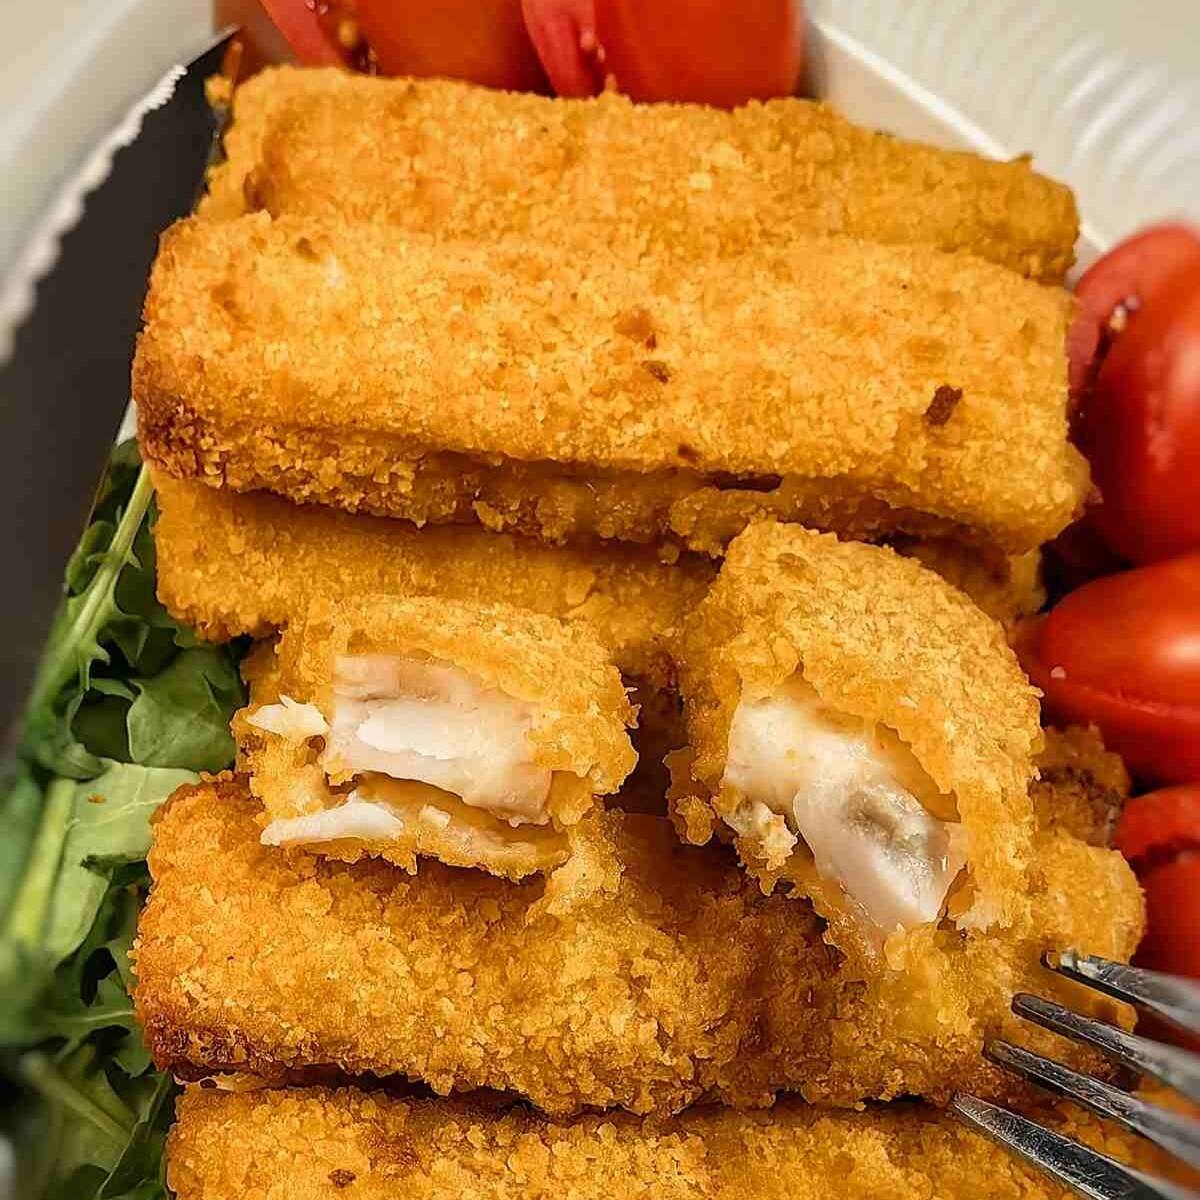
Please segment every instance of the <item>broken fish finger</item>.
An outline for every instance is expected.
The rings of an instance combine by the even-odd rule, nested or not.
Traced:
[[[830,921],[832,939],[844,950],[875,958],[896,937],[939,919],[946,907],[959,927],[1006,925],[1022,919],[1034,818],[1029,788],[1042,739],[1037,698],[998,626],[937,575],[885,548],[845,542],[797,527],[765,523],[753,526],[732,543],[717,581],[684,627],[679,666],[690,747],[676,758],[675,814],[685,838],[704,841],[718,824],[732,834],[746,867],[769,888],[786,879]]]
[[[625,729],[636,719],[617,668],[591,628],[505,605],[367,595],[355,600],[316,603],[284,631],[272,655],[256,655],[249,704],[234,720],[240,763],[264,808],[262,840],[267,845],[305,847],[348,862],[370,853],[414,871],[418,855],[435,857],[452,866],[479,867],[513,879],[559,866],[570,853],[570,829],[604,796],[617,791],[637,759]]]

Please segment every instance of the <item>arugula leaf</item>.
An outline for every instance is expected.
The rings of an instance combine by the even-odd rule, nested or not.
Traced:
[[[27,713],[20,768],[0,790],[0,1066],[24,1090],[13,1109],[0,1089],[0,1112],[18,1145],[20,1195],[49,1200],[167,1200],[161,1155],[176,1088],[169,1076],[152,1071],[129,995],[133,982],[129,953],[149,881],[145,865],[152,811],[180,784],[196,780],[196,772],[232,766],[233,744],[227,725],[245,698],[237,668],[244,644],[215,648],[174,622],[156,598],[152,490],[131,441],[115,449],[89,525],[66,569],[66,597],[53,626]]]
[[[21,880],[21,868],[27,859],[36,835],[43,802],[42,792],[31,772],[23,766],[19,766],[6,791],[0,798],[0,872],[0,919],[6,917]]]
[[[111,655],[101,642],[112,639],[110,628],[125,625],[132,619],[117,606],[116,591],[119,578],[125,566],[138,565],[133,546],[150,504],[152,487],[148,472],[142,469],[116,524],[110,528],[106,520],[98,520],[87,530],[67,569],[68,595],[52,627],[44,657],[34,683],[26,721],[26,746],[40,764],[57,774],[73,778],[86,778],[99,772],[100,762],[75,738],[70,726],[89,686],[94,667],[111,663]]]
[[[240,706],[244,699],[240,676],[226,653],[213,647],[205,646],[180,651],[172,663],[152,678],[132,680],[139,694],[129,710],[127,722],[130,754],[134,761],[149,766],[174,766],[214,772],[230,764],[236,750],[229,726],[231,710]]]

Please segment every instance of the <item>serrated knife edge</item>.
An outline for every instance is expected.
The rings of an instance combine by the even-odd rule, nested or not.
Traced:
[[[0,367],[11,357],[16,332],[32,311],[38,283],[52,270],[59,256],[62,237],[81,220],[87,197],[109,176],[116,153],[135,141],[141,131],[145,117],[168,102],[188,70],[188,62],[179,62],[168,68],[153,87],[134,102],[121,119],[90,152],[79,169],[61,186],[47,212],[38,222],[0,290]],[[195,57],[202,56],[231,35],[231,30],[223,29],[199,48]]]

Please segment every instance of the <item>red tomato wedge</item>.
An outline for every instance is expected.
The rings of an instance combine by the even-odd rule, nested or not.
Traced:
[[[1136,563],[1153,562],[1200,546],[1200,265],[1198,261],[1164,277],[1108,351],[1082,409],[1077,441],[1089,460],[1102,499],[1092,518],[1108,544],[1122,556]]]
[[[764,99],[791,94],[797,86],[803,54],[802,6],[795,0],[661,0],[596,0],[596,33],[603,55],[603,66],[620,91],[639,101],[689,101],[731,108],[752,99]]]
[[[1070,385],[1072,397],[1083,395],[1091,378],[1097,359],[1110,335],[1110,325],[1118,308],[1123,310],[1118,322],[1149,301],[1165,279],[1181,267],[1200,264],[1200,232],[1181,224],[1164,224],[1146,230],[1124,241],[1094,263],[1080,278],[1075,290],[1078,306],[1077,314],[1069,335]]]
[[[546,77],[523,21],[520,0],[420,0],[397,4],[396,0],[357,0],[357,16],[360,29],[375,58],[380,73],[387,75],[441,76],[462,79],[494,88],[528,91],[548,91]]]
[[[1043,710],[1057,723],[1097,724],[1110,748],[1121,754],[1139,778],[1168,783],[1200,780],[1200,552],[1095,580],[1065,597],[1048,615],[1023,624],[1014,643],[1031,681],[1044,692]]]
[[[296,60],[305,65],[342,65],[345,57],[338,46],[333,28],[322,26],[314,10],[300,0],[214,0],[214,25],[218,28],[233,25],[239,28],[248,53],[243,65],[248,70],[269,63]]]
[[[598,51],[594,0],[521,0],[526,27],[554,91],[559,97],[584,98],[598,94],[604,84],[604,71]]]
[[[1138,865],[1151,858],[1161,861],[1187,851],[1200,851],[1200,783],[1162,789],[1137,797],[1126,804],[1113,842],[1126,858]]]
[[[1200,852],[1191,851],[1180,855],[1171,861],[1142,872],[1139,877],[1146,899],[1147,929],[1134,961],[1151,969],[1200,979]],[[1200,1043],[1187,1038],[1187,1044],[1200,1051]]]
[[[217,0],[218,21],[241,25],[265,61],[280,59],[278,39],[263,31],[267,16],[296,59],[304,65],[362,66],[367,45],[371,50],[373,68],[386,75],[440,76],[464,79],[487,86],[520,90],[547,90],[546,78],[523,21],[520,0],[424,0],[401,3],[388,0]]]

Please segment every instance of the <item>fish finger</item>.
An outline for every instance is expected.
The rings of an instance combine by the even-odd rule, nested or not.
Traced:
[[[767,515],[874,541],[898,533],[958,537],[1021,554],[1057,535],[1081,509],[1088,488],[1087,464],[1067,439],[1065,338],[1071,298],[979,260],[923,248],[820,239],[779,250],[752,248],[736,260],[584,259],[535,242],[497,246],[432,240],[382,226],[257,214],[230,221],[185,220],[166,233],[153,272],[132,379],[143,455],[167,474],[240,490],[268,489],[299,500],[433,524],[470,522],[556,541],[593,537],[673,545],[715,554],[752,519]]]
[[[985,1193],[989,1200],[1066,1200],[1067,1192],[1015,1156],[934,1110],[911,1102],[837,1114],[783,1101],[765,1114],[710,1107],[692,1110],[668,1122],[609,1113],[551,1122],[524,1109],[402,1098],[351,1088],[266,1089],[232,1092],[188,1087],[177,1102],[177,1121],[167,1144],[167,1181],[178,1200],[227,1200],[269,1194],[283,1200],[334,1200],[348,1193],[360,1200],[457,1200],[468,1195],[495,1200],[609,1200],[613,1197],[652,1197],[663,1200],[828,1200],[975,1200]],[[1166,1156],[1141,1139],[1062,1103],[1032,1114],[1061,1133],[1132,1165],[1162,1172]]]
[[[201,213],[223,218],[253,209],[386,222],[410,231],[491,242],[513,233],[567,246],[584,255],[610,254],[617,245],[641,252],[736,256],[761,243],[784,245],[803,236],[839,234],[886,243],[918,243],[975,254],[1032,277],[1060,283],[1073,260],[1078,221],[1071,190],[1034,172],[1026,158],[1002,163],[900,139],[854,126],[828,106],[790,97],[728,111],[690,104],[636,105],[613,93],[582,101],[500,92],[451,81],[367,79],[333,71],[282,67],[262,72],[237,89],[225,163],[215,171]]]
[[[1037,697],[998,626],[934,572],[883,547],[845,542],[792,525],[755,524],[732,543],[716,583],[686,623],[678,663],[689,736],[688,750],[678,756],[674,800],[677,822],[688,840],[705,841],[717,823],[732,833],[745,866],[768,889],[784,879],[830,921],[830,935],[841,948],[868,958],[895,951],[895,939],[938,919],[947,908],[958,927],[1009,924],[1022,918],[1034,817],[1029,788],[1042,738]]]
[[[270,657],[255,657],[249,705],[234,720],[240,765],[264,807],[262,840],[267,845],[304,846],[348,862],[370,853],[413,871],[419,854],[457,867],[480,867],[514,880],[561,865],[570,852],[570,829],[605,795],[617,792],[636,759],[625,728],[636,720],[617,669],[591,628],[501,604],[473,604],[442,599],[365,596],[353,601],[316,602],[301,619],[290,623]]]
[[[576,847],[562,868],[518,883],[429,861],[413,876],[373,858],[349,864],[261,845],[256,801],[241,780],[182,788],[157,816],[149,861],[153,884],[135,945],[135,1008],[157,1066],[186,1079],[237,1071],[282,1081],[322,1070],[423,1080],[440,1093],[484,1087],[519,1093],[550,1114],[602,1106],[665,1114],[707,1097],[742,1106],[764,1105],[785,1090],[832,1107],[915,1093],[942,1104],[958,1089],[996,1098],[1025,1095],[1022,1085],[982,1058],[984,1042],[1005,1036],[1089,1070],[1106,1070],[1095,1055],[1021,1023],[1009,1007],[1015,990],[1036,991],[1096,1015],[1128,1024],[1123,1007],[1045,971],[1041,954],[1068,945],[1124,962],[1137,944],[1143,921],[1140,891],[1127,864],[1116,852],[1088,845],[1061,828],[1034,837],[1027,918],[995,933],[928,926],[908,940],[894,968],[867,976],[825,939],[825,926],[805,900],[763,895],[722,846],[683,846],[663,818],[604,812],[581,820]]]

